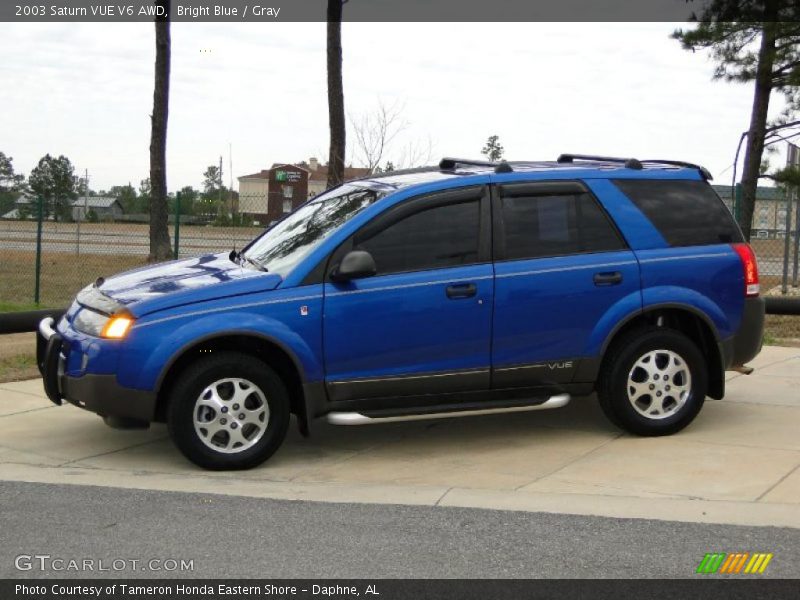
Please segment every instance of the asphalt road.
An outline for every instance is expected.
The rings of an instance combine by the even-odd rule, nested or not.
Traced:
[[[437,507],[311,503],[197,494],[144,491],[65,485],[0,482],[0,577],[150,577],[377,578],[696,578],[695,569],[706,552],[774,552],[766,574],[747,577],[800,577],[800,529],[716,525]],[[194,569],[183,573],[134,570],[102,573],[41,570],[17,571],[14,558],[20,555],[46,554],[54,558],[102,561],[108,566],[114,561],[192,560]]]

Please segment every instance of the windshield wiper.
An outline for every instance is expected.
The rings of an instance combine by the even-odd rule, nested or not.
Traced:
[[[234,249],[229,254],[229,259],[237,265],[242,266],[242,261],[246,261],[254,266],[259,270],[264,272],[268,272],[268,268],[251,258],[246,256],[241,252]]]
[[[264,272],[268,272],[268,268],[253,259],[242,254],[240,254],[240,259],[242,259],[248,262],[254,266],[258,269]]]

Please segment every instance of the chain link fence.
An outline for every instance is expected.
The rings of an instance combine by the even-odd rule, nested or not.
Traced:
[[[58,218],[40,216],[36,198],[23,214],[4,215],[0,220],[0,311],[65,307],[80,289],[100,276],[106,276],[146,264],[149,251],[149,228],[147,214],[124,214],[120,206],[111,199],[96,201],[89,197],[82,206],[80,201],[73,205],[71,214],[60,214]],[[798,243],[800,236],[800,204],[786,189],[761,187],[758,192],[753,221],[752,245],[759,259],[762,295],[770,297],[800,298]],[[170,233],[175,257],[186,257],[240,248],[260,233],[274,216],[264,214],[245,214],[238,212],[239,206],[254,204],[255,200],[242,198],[222,211],[217,209],[206,214],[181,214],[179,202],[173,202],[170,217]],[[800,344],[800,316],[767,315],[766,343]],[[729,186],[714,186],[734,215],[740,208],[739,192]]]
[[[149,226],[147,214],[124,214],[118,202],[99,202],[90,196],[84,206],[79,200],[68,214],[45,217],[46,211],[38,209],[40,201],[34,198],[24,210],[0,217],[0,246],[2,253],[0,264],[0,311],[66,307],[80,289],[101,276],[107,276],[147,264],[149,249]],[[265,229],[253,220],[218,212],[206,215],[182,215],[178,209],[169,214],[169,226],[174,258],[180,258],[224,251],[242,247]],[[180,205],[173,201],[173,208]]]
[[[781,187],[758,187],[751,231],[751,245],[757,255],[762,296],[770,298],[791,298],[800,303],[800,223],[800,202],[792,190]],[[800,345],[800,317],[783,315],[766,315],[765,342]],[[738,218],[741,208],[741,187],[737,186],[714,186],[732,213]]]

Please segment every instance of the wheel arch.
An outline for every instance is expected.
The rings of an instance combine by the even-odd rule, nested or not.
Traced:
[[[248,354],[262,360],[278,373],[284,381],[290,396],[291,410],[297,417],[301,432],[308,433],[308,417],[303,384],[305,380],[304,370],[302,364],[294,352],[283,343],[266,335],[249,331],[225,331],[206,335],[190,341],[176,351],[165,364],[158,376],[155,387],[156,397],[155,420],[161,422],[165,420],[170,391],[179,374],[197,357],[211,352],[232,351]]]
[[[725,395],[725,367],[719,334],[711,318],[699,309],[690,305],[679,303],[663,303],[648,306],[638,312],[629,315],[613,328],[604,341],[599,355],[600,359],[596,362],[594,376],[595,380],[608,354],[608,350],[614,342],[629,331],[645,325],[654,325],[679,331],[695,342],[707,361],[709,385],[708,394],[711,398],[720,399]]]

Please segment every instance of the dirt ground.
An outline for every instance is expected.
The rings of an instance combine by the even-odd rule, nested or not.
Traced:
[[[38,370],[35,363],[35,333],[20,333],[0,336],[0,383],[33,378],[39,376]]]

